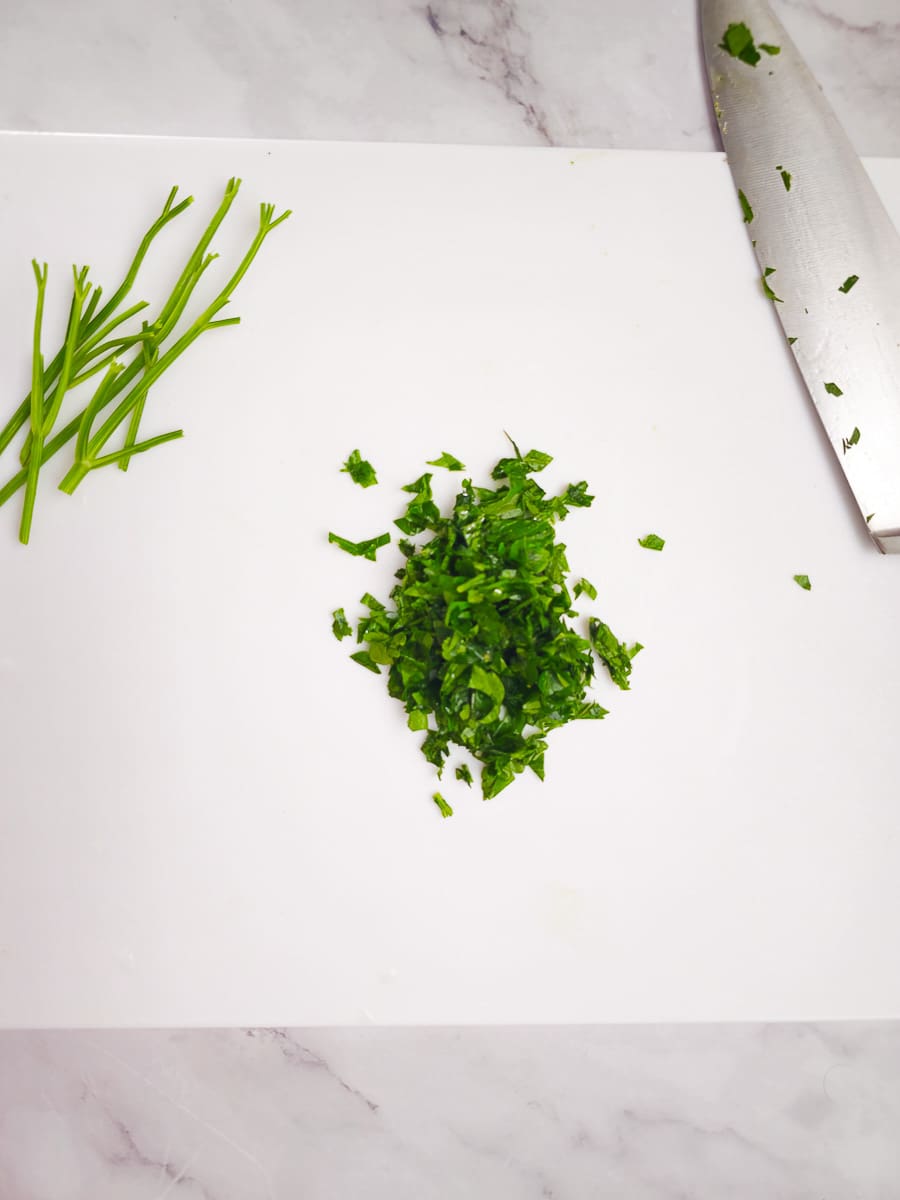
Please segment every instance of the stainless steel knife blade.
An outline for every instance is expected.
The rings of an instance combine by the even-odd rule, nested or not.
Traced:
[[[759,261],[762,287],[778,314],[816,408],[874,542],[884,552],[900,553],[900,238],[859,159],[818,84],[766,0],[701,0],[702,35],[712,98],[729,166],[739,192],[740,206]]]

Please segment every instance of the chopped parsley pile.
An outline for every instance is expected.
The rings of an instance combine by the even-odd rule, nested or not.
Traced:
[[[558,495],[549,495],[533,478],[553,460],[536,449],[522,455],[514,444],[515,455],[499,460],[486,487],[464,478],[449,514],[443,515],[432,498],[430,472],[405,487],[411,498],[395,524],[406,536],[397,543],[405,559],[386,604],[366,592],[361,601],[367,611],[357,624],[355,662],[380,674],[385,667],[388,694],[403,704],[409,728],[422,734],[421,751],[440,777],[454,748],[464,751],[480,765],[483,798],[495,797],[527,768],[543,780],[548,733],[573,720],[600,720],[608,711],[586,695],[595,673],[595,654],[620,688],[628,689],[633,657],[642,646],[622,644],[602,621],[591,617],[583,636],[571,623],[577,615],[572,602],[581,594],[594,598],[597,590],[583,578],[569,592],[566,547],[556,540],[556,525],[574,509],[592,505],[586,482],[570,484]],[[342,608],[333,613],[333,630],[338,639],[351,632]],[[456,779],[471,786],[472,773],[465,761],[455,767]],[[459,461],[446,453],[435,463],[454,471]],[[443,816],[450,816],[450,807],[437,792],[433,797]],[[341,548],[355,553],[355,544],[330,536]]]

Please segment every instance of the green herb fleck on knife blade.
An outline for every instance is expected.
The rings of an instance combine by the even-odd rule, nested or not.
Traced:
[[[744,222],[749,224],[754,220],[754,212],[743,190],[739,189],[738,194],[739,200],[743,215]]]
[[[836,397],[839,397],[843,395],[842,389],[834,381],[824,382],[824,388],[827,393]]]
[[[644,537],[638,539],[638,544],[644,548],[657,551],[661,551],[665,545],[665,540],[654,533],[650,533]]]
[[[846,295],[852,289],[859,280],[859,275],[852,274],[846,278],[843,284],[839,286],[838,290]]]
[[[860,439],[860,431],[858,427],[855,427],[849,437],[844,437],[842,440],[843,453],[845,454],[851,448],[859,443]]]
[[[805,591],[811,591],[811,583],[808,575],[804,574],[795,574],[793,577],[794,581]]]
[[[775,294],[768,281],[769,277],[775,273],[776,269],[772,267],[766,267],[761,278],[761,282],[764,294],[769,299],[778,303],[783,303],[783,300]]]

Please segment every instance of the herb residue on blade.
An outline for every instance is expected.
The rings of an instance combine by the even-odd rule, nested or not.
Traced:
[[[370,462],[362,458],[359,449],[354,449],[350,454],[341,469],[343,473],[348,473],[353,482],[364,488],[372,486],[377,484],[377,477],[375,469]]]
[[[771,56],[780,54],[780,46],[760,42],[758,49],[755,44],[752,33],[744,22],[730,24],[727,28],[719,47],[724,50],[730,55],[750,66],[755,67],[760,60],[762,51]]]
[[[465,478],[448,515],[442,515],[431,495],[430,475],[423,475],[404,489],[412,495],[404,516],[395,522],[407,535],[425,534],[419,545],[404,539],[398,546],[405,558],[386,606],[367,593],[362,602],[368,610],[356,625],[360,651],[351,657],[372,671],[386,666],[388,695],[404,704],[409,728],[424,734],[420,750],[441,776],[454,747],[466,751],[481,767],[482,797],[493,798],[527,768],[543,779],[548,733],[570,721],[602,719],[607,711],[586,694],[596,672],[592,646],[620,688],[628,688],[631,660],[641,646],[621,644],[602,621],[591,619],[588,637],[576,630],[565,545],[556,541],[556,525],[574,509],[592,505],[586,481],[568,485],[559,495],[550,495],[532,478],[553,460],[538,450],[522,455],[514,444],[515,456],[501,459],[492,472],[493,486],[479,486]],[[467,763],[455,767],[456,779],[469,785],[472,777]],[[593,595],[594,587],[583,577],[575,586],[576,594]]]

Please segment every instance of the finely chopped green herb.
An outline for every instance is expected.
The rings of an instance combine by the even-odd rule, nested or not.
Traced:
[[[665,539],[654,533],[650,533],[644,537],[637,540],[638,544],[644,548],[656,551],[662,551],[665,545]]]
[[[738,189],[738,196],[743,216],[744,223],[751,223],[754,218],[754,212],[743,190]]]
[[[804,590],[811,591],[811,583],[807,574],[795,574],[793,577],[794,581]]]
[[[341,469],[345,473],[349,474],[353,482],[364,488],[377,484],[377,476],[375,470],[370,462],[362,458],[359,449],[354,449],[350,454]]]
[[[760,50],[771,56],[780,54],[780,46],[760,42],[758,49],[754,42],[752,33],[744,22],[729,24],[719,46],[729,54],[750,66],[755,67],[761,58]]]
[[[859,275],[852,274],[846,278],[843,284],[839,286],[838,290],[846,295],[852,289],[859,280]]]
[[[514,443],[515,455],[501,460],[491,474],[496,486],[479,486],[465,478],[447,516],[441,513],[431,497],[430,475],[425,474],[403,489],[413,496],[397,524],[405,533],[426,535],[417,545],[405,539],[397,545],[404,557],[386,606],[365,595],[366,614],[358,621],[356,662],[375,672],[386,666],[388,694],[403,704],[410,729],[423,733],[421,751],[440,776],[454,747],[467,751],[480,765],[483,798],[493,798],[527,768],[543,780],[548,733],[570,721],[602,719],[607,711],[586,695],[595,675],[594,649],[618,687],[628,689],[632,658],[640,648],[619,642],[603,622],[592,618],[585,637],[570,622],[577,616],[567,581],[566,546],[556,541],[556,525],[573,509],[592,505],[586,481],[568,485],[559,495],[550,495],[532,478],[553,460],[538,450],[522,455]],[[456,779],[471,784],[471,771],[466,764],[456,767]],[[591,596],[594,586],[580,578],[575,590]]]

